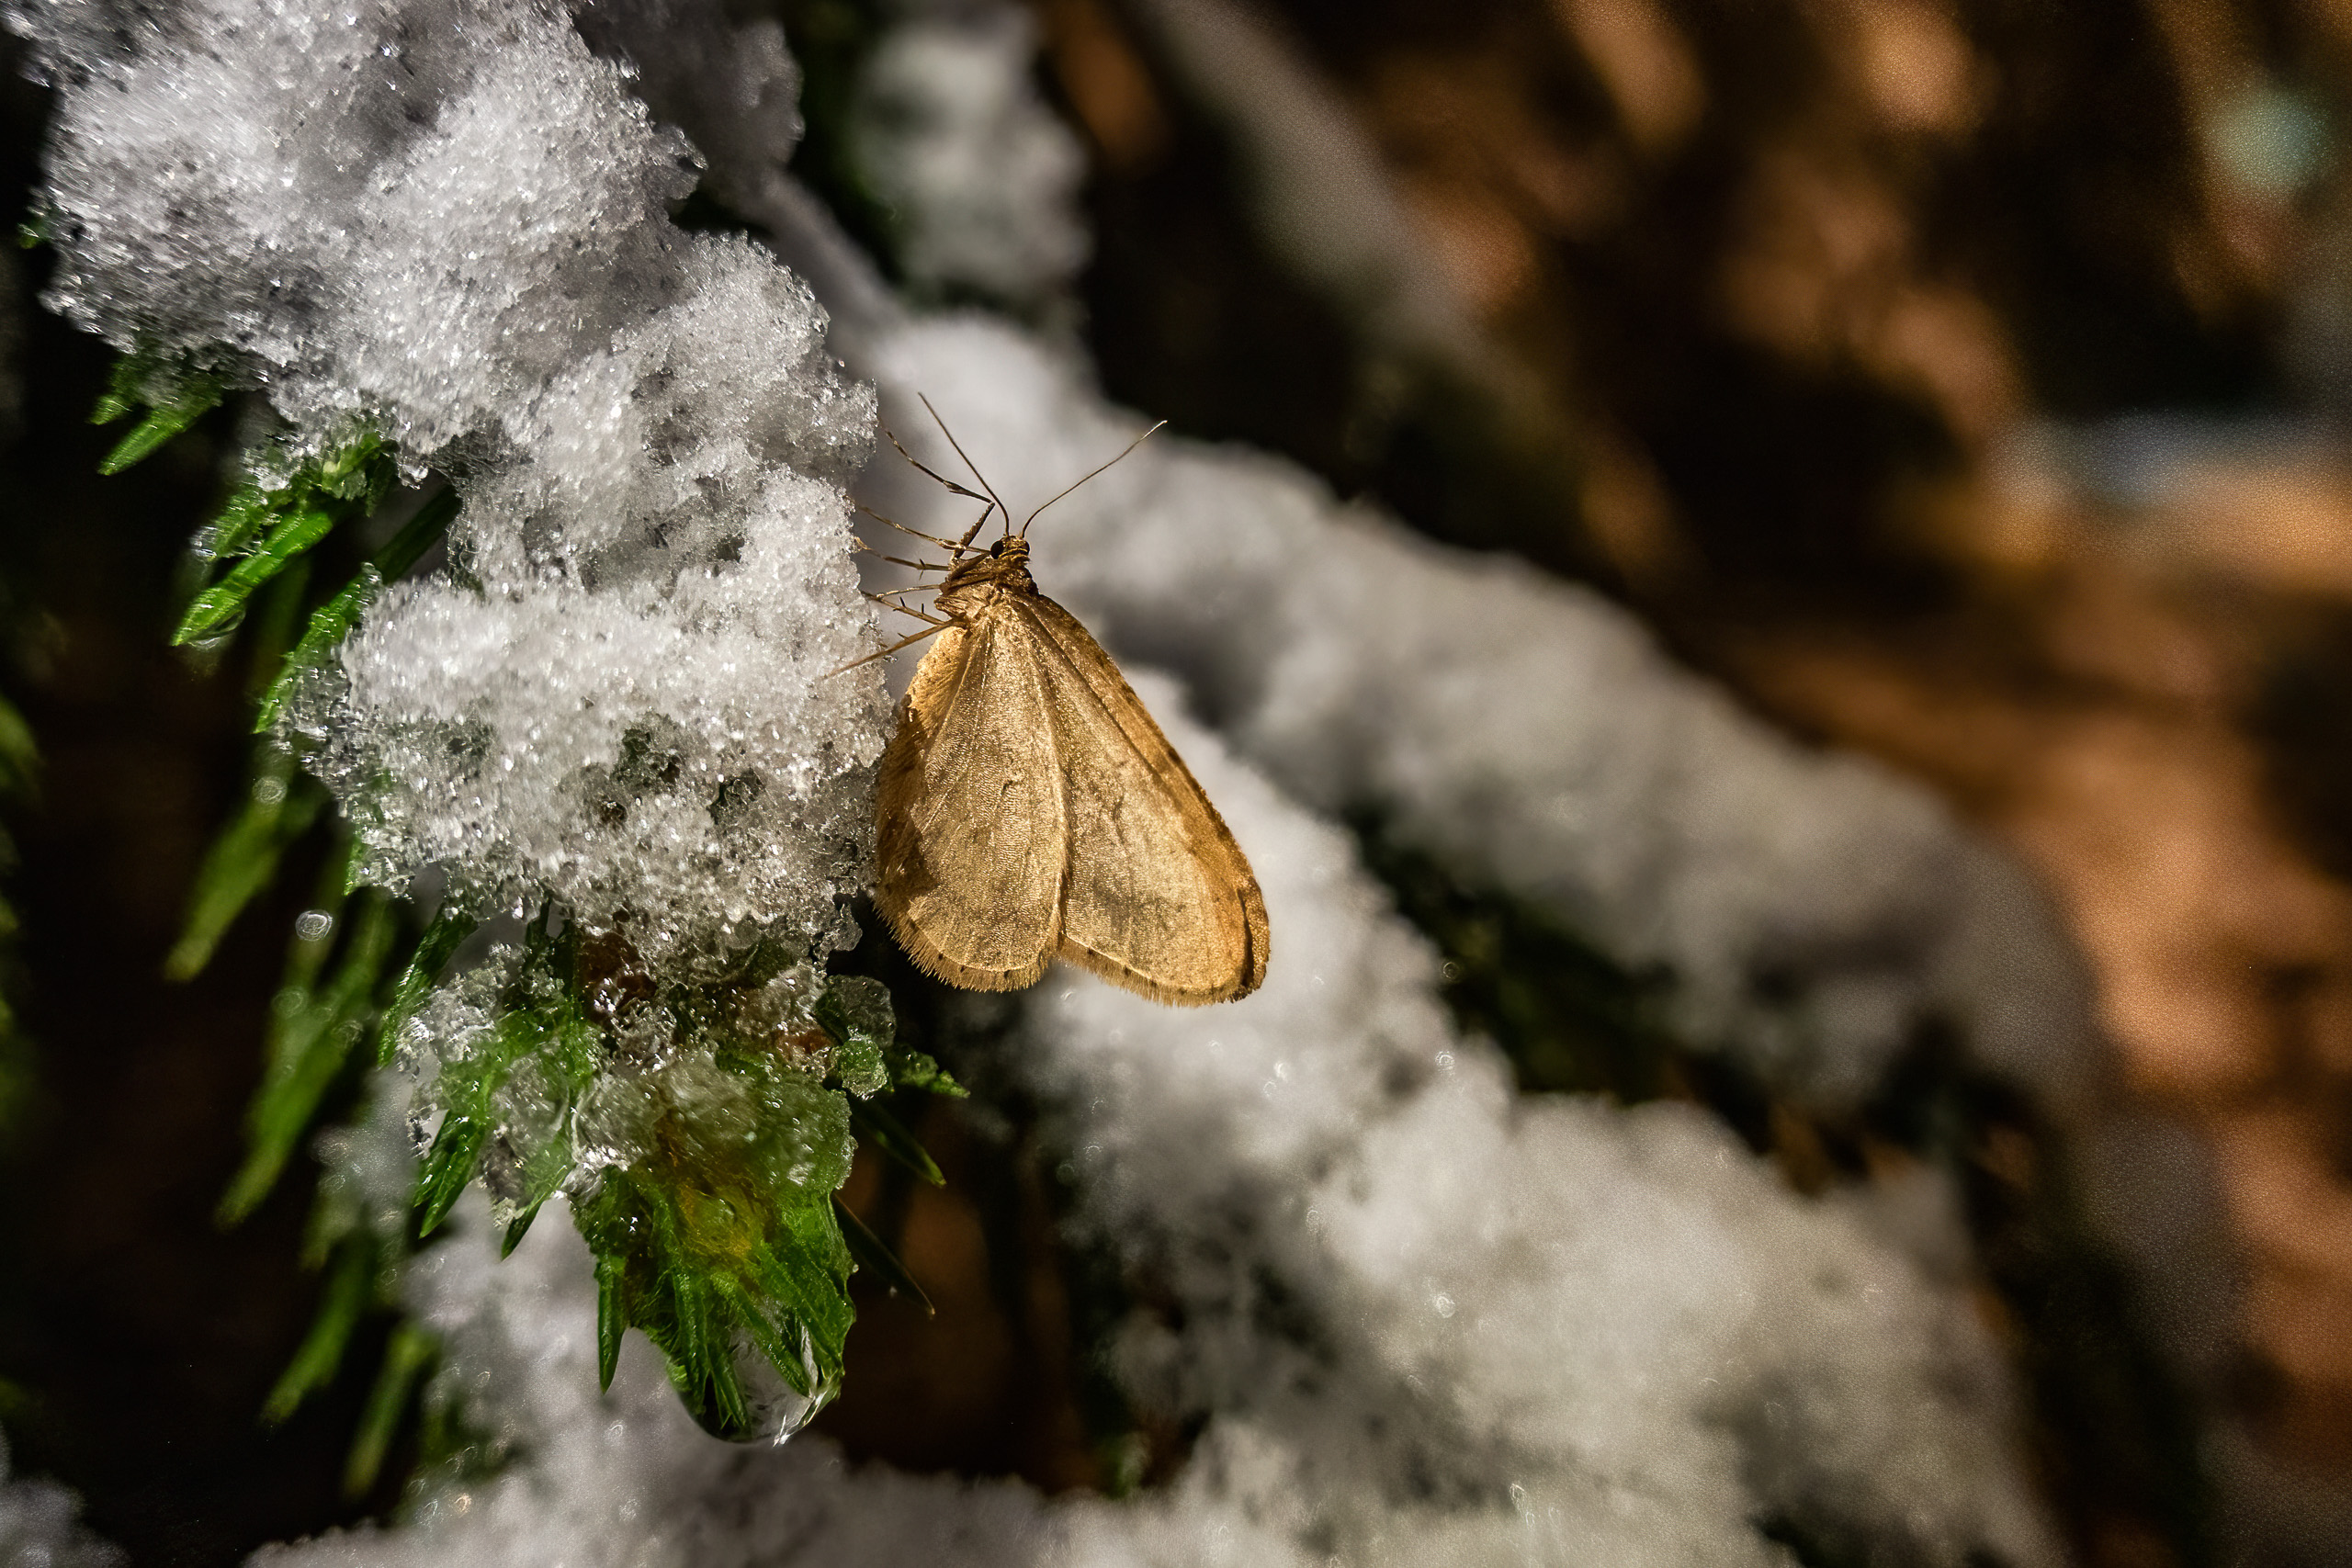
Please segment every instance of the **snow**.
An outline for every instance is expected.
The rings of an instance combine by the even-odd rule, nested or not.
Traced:
[[[1032,534],[1034,574],[1118,656],[1158,660],[1183,676],[1191,701],[1290,792],[1328,812],[1371,812],[1464,879],[1549,909],[1629,968],[1670,970],[1674,1026],[1694,1043],[1732,1053],[1783,1089],[1834,1106],[1864,1098],[1929,1020],[1951,1023],[1979,1060],[2064,1101],[2091,1072],[2084,991],[2052,911],[2018,870],[1964,833],[1925,793],[1860,759],[1811,750],[1782,737],[1668,660],[1631,615],[1517,563],[1429,545],[1273,458],[1160,436],[1046,513]],[[927,395],[1018,517],[1118,450],[1148,422],[1104,404],[1073,360],[997,320],[973,314],[921,319],[890,330],[871,356],[894,427],[933,466],[955,462],[910,396]],[[935,533],[971,511],[901,465],[878,463],[862,493],[897,521]]]
[[[2086,1071],[2079,987],[2046,912],[2015,873],[1883,772],[1794,746],[1669,662],[1622,611],[1519,567],[1423,545],[1270,457],[1162,438],[1039,520],[1036,573],[1120,655],[1253,860],[1274,924],[1268,983],[1242,1004],[1177,1013],[1057,972],[1031,997],[997,1066],[1038,1100],[1072,1162],[1080,1237],[1165,1283],[1182,1314],[1127,1324],[1115,1369],[1134,1398],[1205,1420],[1190,1463],[1169,1485],[1125,1503],[845,1468],[822,1442],[731,1450],[695,1431],[639,1336],[608,1399],[596,1393],[594,1292],[578,1237],[547,1220],[501,1265],[481,1194],[406,1280],[411,1306],[446,1345],[438,1395],[461,1401],[504,1465],[487,1479],[433,1476],[405,1522],[265,1552],[273,1564],[1187,1563],[1785,1562],[1766,1522],[1864,1561],[2056,1562],[2015,1449],[2006,1375],[1968,1302],[1964,1243],[1939,1180],[1806,1201],[1697,1111],[1517,1096],[1492,1044],[1459,1034],[1437,998],[1435,959],[1362,867],[1338,815],[1369,810],[1464,879],[1555,913],[1627,964],[1671,971],[1676,1028],[1824,1105],[1861,1099],[1923,1027],[1949,1021],[1980,1061],[2063,1097]],[[842,902],[862,881],[883,690],[877,669],[830,673],[870,646],[842,492],[867,457],[873,396],[835,364],[810,290],[747,241],[684,234],[665,214],[692,181],[685,144],[637,103],[707,138],[727,187],[818,268],[902,435],[927,391],[1008,497],[1032,506],[1123,446],[1146,422],[1105,404],[1069,353],[989,317],[908,317],[824,234],[772,166],[793,138],[789,58],[771,32],[684,0],[582,6],[594,51],[558,10],[522,0],[203,0],[175,12],[56,0],[20,12],[62,91],[50,167],[59,310],[122,345],[190,355],[266,393],[294,453],[329,449],[364,422],[457,481],[465,502],[446,569],[387,592],[291,719],[362,836],[368,875],[393,887],[432,874],[485,915],[553,897],[688,979],[762,933],[842,943]],[[1036,217],[1069,200],[1070,167],[1025,88],[1026,25],[988,8],[910,17],[876,54],[875,88],[915,107],[871,144],[918,234],[944,234],[927,276],[1006,294],[1057,288],[1083,242]],[[397,1200],[411,1102],[399,1078],[336,1148],[356,1213]],[[420,1014],[409,1055],[469,1050],[506,960],[495,954]],[[892,457],[860,492],[918,527],[950,513]],[[965,139],[996,149],[985,186],[961,174]]]
[[[70,1491],[53,1483],[12,1475],[6,1440],[0,1436],[0,1568],[120,1568],[129,1561],[120,1550],[93,1534],[78,1523],[79,1502]]]
[[[192,357],[260,387],[288,424],[290,454],[328,450],[363,423],[394,439],[408,469],[448,468],[465,499],[446,571],[384,594],[328,677],[303,691],[289,719],[360,832],[368,879],[398,889],[432,866],[484,914],[555,896],[592,928],[623,930],[655,970],[687,969],[769,932],[839,946],[855,939],[842,910],[870,852],[870,766],[882,743],[880,685],[870,670],[826,678],[865,650],[871,623],[849,562],[843,484],[867,455],[872,394],[838,371],[809,290],[745,240],[684,234],[665,215],[694,182],[686,143],[659,128],[557,11],[486,0],[379,3],[337,9],[211,4],[156,17],[99,5],[39,5],[23,13],[62,94],[46,193],[60,257],[51,304],[124,347]],[[789,146],[791,127],[766,124],[764,146]]]
[[[493,1263],[482,1218],[412,1273],[411,1306],[449,1347],[445,1385],[511,1462],[492,1480],[436,1484],[411,1525],[266,1552],[268,1568],[798,1562],[1403,1564],[1555,1562],[1591,1564],[1782,1562],[1758,1519],[1887,1562],[2060,1562],[2016,1461],[2003,1369],[1959,1281],[1886,1236],[1867,1200],[1803,1200],[1699,1111],[1517,1096],[1493,1047],[1455,1033],[1431,995],[1435,959],[1357,863],[1348,836],[1285,798],[1179,713],[1170,684],[1139,683],[1258,867],[1283,957],[1259,995],[1216,1010],[1167,1010],[1057,969],[997,1064],[1046,1100],[1056,1142],[1076,1152],[1080,1233],[1172,1290],[1182,1329],[1138,1316],[1120,1342],[1117,1371],[1136,1397],[1207,1422],[1189,1465],[1172,1485],[1127,1504],[846,1468],[820,1439],[750,1451],[711,1444],[677,1407],[655,1357],[632,1336],[610,1398],[595,1395],[594,1305],[584,1251],[567,1227],[542,1223],[509,1262]],[[1930,1201],[1924,1235],[1949,1253],[1951,1207]]]
[[[924,292],[978,294],[1007,306],[1032,309],[1069,287],[1090,249],[1089,236],[1072,210],[1086,164],[1081,147],[1029,86],[1038,28],[1028,12],[1004,6],[933,8],[938,15],[917,14],[886,32],[864,73],[851,127],[854,153],[899,229],[898,260],[910,286]]]

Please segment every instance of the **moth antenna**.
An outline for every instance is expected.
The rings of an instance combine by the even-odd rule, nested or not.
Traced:
[[[1164,418],[1137,436],[1117,456],[1092,470],[1033,511],[1021,525],[1020,536],[1024,538],[1030,525],[1041,513],[1125,458],[1168,423]]]
[[[877,651],[829,671],[821,679],[826,679],[883,658],[947,628],[953,622],[927,627],[924,631],[912,634]]]
[[[958,457],[974,475],[994,509],[1004,515],[1009,531],[1009,511],[955,437],[925,394],[918,397]],[[959,547],[969,548],[969,540],[985,524],[988,514],[985,510],[983,514],[964,536]],[[968,490],[964,494],[972,495]]]

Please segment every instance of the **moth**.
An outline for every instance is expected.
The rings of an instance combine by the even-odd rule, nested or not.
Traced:
[[[961,539],[944,539],[876,519],[949,550],[946,563],[883,558],[944,577],[899,593],[933,592],[927,611],[888,595],[869,595],[928,624],[872,658],[935,636],[907,691],[878,770],[876,904],[896,938],[923,971],[960,987],[997,992],[1028,987],[1057,956],[1158,1002],[1194,1006],[1246,997],[1264,980],[1271,941],[1258,881],[1222,818],[1113,661],[1074,616],[1039,591],[1029,570],[1028,528],[1041,512],[1111,466],[1107,462],[1034,511],[1019,528],[941,420],[940,428],[981,488],[977,492],[899,452],[949,491],[988,504]],[[1003,535],[983,548],[972,542],[992,515],[1003,518]]]

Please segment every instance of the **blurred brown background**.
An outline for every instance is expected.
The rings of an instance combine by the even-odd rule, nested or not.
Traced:
[[[2211,1142],[2245,1271],[2250,1349],[2234,1397],[2277,1458],[2318,1474],[2352,1478],[2352,459],[2344,422],[2352,403],[2352,5],[2160,0],[1532,0],[1250,6],[1040,0],[1057,90],[1093,149],[1099,258],[1086,286],[1090,332],[1113,394],[1180,423],[1281,447],[1444,538],[1518,551],[1623,595],[1687,656],[1798,732],[1875,753],[1934,786],[2044,876],[2095,969],[2102,1018],[2127,1094],[2180,1115]],[[1302,255],[1309,223],[1254,214],[1249,192],[1286,133],[1232,107],[1233,62],[1202,63],[1201,29],[1239,22],[1317,90],[1374,159],[1397,211],[1385,315]],[[1469,346],[1445,346],[1414,312],[1470,322]]]

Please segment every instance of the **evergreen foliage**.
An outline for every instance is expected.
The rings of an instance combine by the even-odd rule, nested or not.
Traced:
[[[619,938],[585,931],[552,902],[499,942],[452,903],[421,924],[406,901],[357,883],[354,846],[279,721],[296,683],[328,668],[370,604],[444,537],[461,503],[444,483],[332,594],[311,593],[310,566],[337,532],[356,533],[394,498],[399,472],[391,446],[364,425],[334,450],[303,457],[264,448],[191,546],[197,579],[172,640],[204,650],[242,637],[253,659],[256,741],[245,798],[205,855],[166,973],[184,981],[202,971],[237,916],[277,878],[296,846],[322,833],[332,839],[313,901],[297,920],[268,1028],[265,1074],[247,1113],[246,1156],[218,1208],[223,1225],[253,1213],[323,1119],[350,1108],[364,1066],[403,1066],[418,1077],[410,1124],[435,1127],[414,1174],[406,1224],[389,1229],[331,1156],[355,1134],[332,1133],[307,1253],[324,1279],[315,1323],[266,1402],[265,1418],[278,1422],[337,1378],[363,1320],[398,1306],[401,1265],[440,1229],[469,1184],[485,1186],[510,1252],[549,1198],[564,1193],[598,1262],[600,1365],[608,1382],[627,1327],[640,1327],[666,1355],[682,1401],[715,1434],[742,1439],[796,1427],[840,1389],[854,1268],[874,1268],[893,1290],[924,1300],[901,1262],[837,1200],[858,1138],[934,1184],[944,1179],[920,1143],[870,1097],[906,1089],[958,1097],[965,1091],[927,1055],[898,1048],[888,993],[869,978],[825,979],[807,954],[761,944],[716,982],[658,985]],[[103,466],[113,474],[148,456],[221,400],[219,379],[132,356],[122,360],[95,420],[139,419]],[[355,1495],[371,1488],[437,1354],[431,1334],[405,1321],[395,1325],[350,1455],[346,1483]],[[0,768],[11,761],[12,715],[0,715]]]

